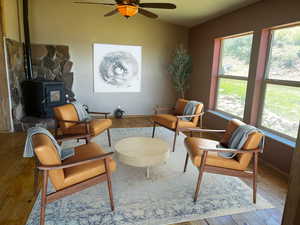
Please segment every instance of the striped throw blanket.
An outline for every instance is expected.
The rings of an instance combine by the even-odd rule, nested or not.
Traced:
[[[241,125],[243,126],[239,126],[233,133],[228,143],[228,148],[234,149],[238,149],[238,150],[242,149],[242,148],[248,139],[249,135],[250,135],[255,132],[259,132],[262,133],[262,131],[253,126],[247,125]],[[228,152],[220,152],[217,154],[221,157],[226,158],[234,158],[237,154],[238,153]],[[265,139],[264,135],[263,138],[261,140],[259,147],[263,150]],[[224,146],[220,146],[218,147],[224,148]]]
[[[27,130],[27,136],[24,149],[23,156],[24,157],[33,157],[34,155],[34,149],[32,141],[32,137],[37,134],[43,134],[49,137],[50,138],[58,153],[61,159],[62,160],[63,160],[72,156],[74,156],[74,148],[64,149],[62,149],[53,136],[47,129],[40,127],[32,127]]]

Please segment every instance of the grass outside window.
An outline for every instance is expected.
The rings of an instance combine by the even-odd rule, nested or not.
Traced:
[[[289,87],[281,85],[267,84],[263,111],[262,116],[262,120],[261,124],[262,126],[291,137],[296,139],[299,125],[300,113],[300,88],[296,87]]]
[[[217,99],[217,109],[227,113],[231,114],[240,118],[243,118],[244,113],[246,94],[247,86],[247,82],[248,81],[223,78],[219,78],[218,96]]]

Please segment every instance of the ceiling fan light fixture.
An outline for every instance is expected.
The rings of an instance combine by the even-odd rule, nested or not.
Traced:
[[[117,8],[120,14],[127,18],[135,15],[138,13],[138,6],[132,5],[117,5]]]

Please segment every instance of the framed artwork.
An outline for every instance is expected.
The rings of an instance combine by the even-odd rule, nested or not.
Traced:
[[[141,80],[142,50],[142,46],[115,45],[107,44],[94,44],[93,48],[94,54],[94,91],[97,92],[107,93],[116,92],[141,92]]]

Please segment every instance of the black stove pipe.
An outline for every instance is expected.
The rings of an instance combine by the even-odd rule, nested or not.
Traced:
[[[28,7],[28,0],[23,0],[23,17],[24,35],[25,43],[24,47],[24,51],[26,64],[25,68],[26,72],[26,79],[28,80],[32,80],[33,75],[32,70],[32,55],[31,50],[30,33],[28,15],[29,10]]]

